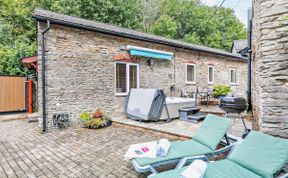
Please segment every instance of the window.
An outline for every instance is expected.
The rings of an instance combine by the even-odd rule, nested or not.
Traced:
[[[230,83],[233,84],[238,84],[238,70],[235,68],[231,68],[230,71]]]
[[[186,83],[188,84],[192,84],[196,83],[196,68],[195,64],[186,64]]]
[[[208,66],[208,84],[213,84],[214,82],[214,66]]]
[[[115,65],[115,73],[116,89],[115,91],[116,95],[126,95],[132,87],[133,88],[138,88],[139,86],[139,66],[138,64],[126,63],[120,62],[116,62]]]
[[[138,75],[138,71],[137,73],[138,66],[136,65],[129,65],[129,80],[130,86],[129,84],[129,89],[134,88],[138,88],[138,79],[137,81]]]

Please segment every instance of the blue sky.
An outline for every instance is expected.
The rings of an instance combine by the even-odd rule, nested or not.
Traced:
[[[228,7],[234,9],[234,11],[235,15],[239,18],[241,22],[247,26],[247,13],[248,7],[251,7],[252,5],[252,0],[226,0],[223,5],[224,7]],[[219,6],[223,0],[201,0],[203,3],[209,6],[213,6],[215,5]]]

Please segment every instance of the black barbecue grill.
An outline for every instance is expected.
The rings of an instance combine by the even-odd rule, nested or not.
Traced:
[[[245,111],[247,107],[247,103],[245,98],[241,97],[224,97],[220,99],[220,102],[219,107],[226,112],[226,116],[230,113],[237,113],[240,118],[241,119],[245,129],[245,133],[241,136],[244,138],[250,131],[247,127],[243,118],[242,116],[241,118],[241,113]]]
[[[241,97],[224,97],[220,99],[220,103],[219,107],[227,113],[237,113],[239,114],[245,111],[247,107],[247,104],[245,98]]]

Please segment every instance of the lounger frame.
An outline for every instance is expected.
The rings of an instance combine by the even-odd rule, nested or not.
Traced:
[[[203,156],[195,156],[195,157],[191,157],[189,158],[188,157],[183,159],[183,162],[185,162],[185,164],[180,164],[180,161],[179,163],[175,169],[180,169],[183,168],[186,165],[187,162],[186,162],[186,159],[188,161],[188,160],[190,161],[193,162],[194,160],[196,160],[196,159],[202,159],[203,160],[202,158],[205,158]],[[288,173],[286,173],[282,175],[277,176],[275,178],[288,178]],[[152,173],[152,174],[150,174],[147,178],[150,178],[153,177],[155,174],[158,174],[156,170],[156,173]],[[206,160],[206,162],[213,162],[213,161]],[[229,152],[230,155],[231,151]],[[152,168],[155,170],[153,167]],[[197,158],[197,157],[199,157]],[[185,159],[185,161],[184,160]],[[233,149],[233,148],[232,148]]]
[[[163,165],[177,163],[178,161],[176,168],[180,168],[187,164],[187,163],[192,162],[196,159],[200,159],[206,161],[208,161],[210,157],[220,154],[221,154],[232,149],[233,149],[233,147],[243,139],[236,137],[232,135],[227,134],[227,136],[230,142],[229,145],[217,150],[213,153],[210,153],[206,155],[200,155],[189,157],[180,158],[176,159],[173,159],[165,161],[157,162],[157,163],[145,166],[143,166],[139,165],[135,159],[132,160],[132,164],[136,172],[141,173],[150,172],[152,173],[150,176],[157,174],[158,174],[157,170],[154,168]],[[221,141],[221,142],[222,144],[225,142]]]
[[[275,178],[287,178],[288,177],[288,173],[285,174],[277,177]]]

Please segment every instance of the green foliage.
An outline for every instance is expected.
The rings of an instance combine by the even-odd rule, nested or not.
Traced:
[[[104,119],[106,121],[111,121],[111,117],[107,116],[105,116]]]
[[[134,29],[138,29],[141,27],[141,23],[143,18],[142,13],[142,8],[141,4],[139,0],[55,0],[43,0],[43,4],[39,4],[42,8],[57,12],[80,17],[87,19],[94,20],[105,23],[117,25],[128,28]]]
[[[103,127],[107,126],[106,125],[106,123],[107,121],[101,118],[95,118],[88,120],[84,122],[83,121],[83,126],[87,128],[91,128],[95,129]]]
[[[36,35],[35,23],[32,18],[32,11],[35,6],[35,1],[31,0],[2,0],[0,3],[0,74],[17,75],[24,75],[29,73],[22,65],[19,61],[20,58],[30,56],[36,54],[36,46],[35,33]]]
[[[177,23],[174,19],[167,15],[164,15],[162,16],[154,22],[153,26],[150,27],[149,31],[157,35],[162,36],[169,38],[174,38],[177,31]]]
[[[80,121],[85,122],[90,121],[92,119],[91,115],[87,112],[82,112],[80,116]]]
[[[57,12],[120,26],[127,28],[145,31],[158,35],[181,40],[196,44],[198,44],[230,51],[233,40],[246,38],[246,34],[245,29],[238,19],[234,16],[232,9],[222,7],[216,11],[216,7],[211,7],[205,6],[194,0],[0,0],[0,74],[28,74],[29,72],[20,64],[19,59],[25,57],[37,54],[36,41],[36,23],[32,16],[33,10],[37,7]]]
[[[170,37],[192,43],[225,50],[230,51],[233,40],[246,38],[246,31],[242,23],[236,18],[232,9],[226,8],[221,7],[218,11],[216,7],[211,7],[205,6],[200,4],[195,1],[187,0],[180,1],[176,0],[166,0],[165,3],[162,3],[161,10],[159,17],[150,27],[152,33],[165,36]]]
[[[35,21],[32,17],[32,14],[36,6],[53,11],[81,17],[106,23],[113,24],[129,28],[136,29],[141,28],[142,16],[142,11],[140,1],[136,0],[93,0],[95,1],[87,0],[1,0],[0,3],[0,74],[12,75],[25,74],[32,73],[26,70],[19,60],[21,58],[31,56],[37,54],[36,41],[36,25]]]
[[[214,85],[213,90],[213,96],[216,97],[221,96],[225,96],[232,91],[230,87],[231,86],[221,85]]]
[[[101,127],[105,127],[106,122],[102,119],[100,118],[95,118],[97,119],[92,119],[84,124],[86,125],[84,126],[89,127],[95,129]]]
[[[105,114],[103,119],[102,116],[97,118],[92,117],[88,112],[82,112],[80,115],[80,120],[82,124],[83,127],[96,129],[97,128],[106,127],[104,126],[108,126],[110,125],[106,125],[110,122],[111,124],[111,118],[108,116],[106,115]],[[95,110],[97,111],[92,114],[94,116],[98,114],[99,114],[100,110]],[[102,114],[103,114],[102,110],[101,113]]]

